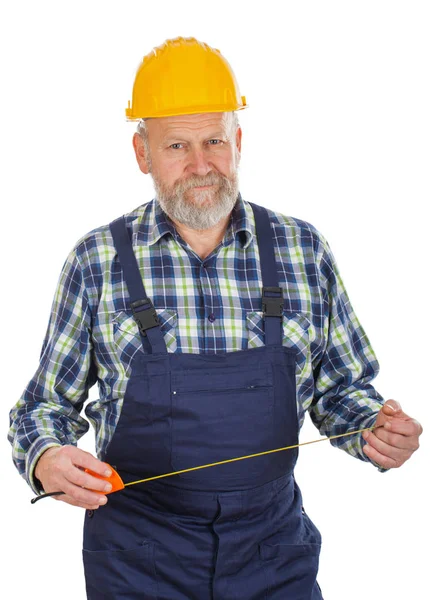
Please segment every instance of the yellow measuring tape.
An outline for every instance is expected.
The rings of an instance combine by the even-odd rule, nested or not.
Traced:
[[[334,439],[347,436],[352,435],[366,431],[371,431],[377,427],[371,427],[341,434],[316,440],[301,443],[258,453],[234,458],[212,463],[198,466],[177,471],[130,482],[124,484],[124,487],[147,482],[159,479],[181,474],[202,469],[216,466],[242,460],[248,459],[273,453],[292,449],[311,444]]]
[[[253,454],[225,460],[189,468],[173,472],[134,481],[124,483],[114,468],[110,478],[105,478],[91,471],[87,470],[93,475],[111,482],[113,487],[110,493],[119,491],[125,487],[148,482],[168,477],[198,470],[238,461],[288,450],[311,444],[357,434],[366,431],[371,431],[382,426],[375,427],[366,428],[348,432],[329,437],[322,438],[317,440],[310,441]],[[61,491],[56,491],[43,494],[36,497],[31,500],[32,504],[43,498],[51,496],[57,496],[65,493]]]

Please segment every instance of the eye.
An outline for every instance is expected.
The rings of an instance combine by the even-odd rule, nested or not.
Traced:
[[[178,149],[177,147],[182,145],[179,143],[175,143],[169,146],[169,148],[171,148],[175,150]]]
[[[222,140],[218,139],[211,139],[210,141],[209,139],[209,144],[212,145],[220,145],[222,142]],[[217,142],[213,144],[212,143],[212,142]]]

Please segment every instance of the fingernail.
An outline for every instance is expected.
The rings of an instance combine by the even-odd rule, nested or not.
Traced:
[[[106,471],[105,469],[104,476],[106,477],[110,477],[112,473],[111,470],[107,469]]]
[[[98,499],[98,503],[101,505],[106,504],[107,500],[107,498],[106,497],[102,497]]]
[[[391,421],[386,421],[384,425],[384,426],[386,429],[390,429],[392,428],[392,424]]]
[[[367,439],[369,435],[369,431],[365,431],[363,434],[363,438],[367,440]]]
[[[110,492],[112,488],[112,485],[109,483],[107,483],[104,488],[105,493],[106,492]]]

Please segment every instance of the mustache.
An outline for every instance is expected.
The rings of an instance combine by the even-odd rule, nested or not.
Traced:
[[[214,173],[210,173],[204,177],[195,176],[191,176],[184,180],[178,181],[175,185],[175,190],[178,191],[184,192],[192,188],[200,186],[214,185],[218,184],[223,186],[228,179],[220,174]]]

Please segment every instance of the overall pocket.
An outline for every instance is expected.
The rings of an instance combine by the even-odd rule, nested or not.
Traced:
[[[213,389],[188,392],[179,392],[173,395],[172,444],[172,465],[177,470],[208,463],[232,458],[269,449],[273,430],[273,387],[248,387],[240,389],[226,389],[219,392]]]
[[[321,600],[322,598],[319,586],[316,580],[318,571],[320,550],[321,550],[321,536],[319,531],[303,510],[302,516],[301,533],[298,540],[293,538],[291,532],[279,532],[260,542],[259,547],[259,555],[265,571],[268,584],[269,598],[294,598],[294,600]]]
[[[116,600],[123,598],[129,600],[157,600],[157,586],[154,553],[154,542],[144,541],[140,546],[124,550],[105,550],[95,551],[83,550],[83,558],[85,574],[87,595],[89,600]]]
[[[264,362],[257,367],[240,369],[227,366],[223,369],[215,368],[211,370],[203,369],[197,372],[177,372],[172,375],[172,466],[176,470],[229,459],[270,449],[274,428],[274,391],[272,370],[268,364]],[[217,470],[220,477],[227,471],[232,472],[237,462],[226,469],[227,465],[220,466]]]
[[[317,600],[321,597],[316,579],[318,570],[320,545],[316,544],[302,544],[298,545],[261,543],[259,547],[260,557],[265,570],[268,583],[268,598],[291,598],[295,600]]]

